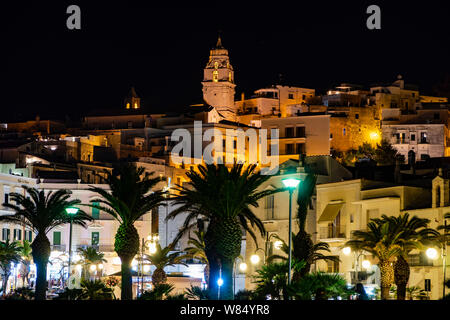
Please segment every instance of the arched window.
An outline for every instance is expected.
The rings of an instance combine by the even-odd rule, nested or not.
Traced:
[[[213,72],[213,80],[214,82],[218,82],[218,71],[216,70],[214,71]]]
[[[127,103],[126,106],[127,109],[131,108],[130,107],[130,103]]]
[[[218,69],[218,62],[216,62],[218,61],[214,62],[214,68],[217,69]]]

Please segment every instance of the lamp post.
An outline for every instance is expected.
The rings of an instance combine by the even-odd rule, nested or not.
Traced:
[[[443,237],[441,255],[443,263],[443,290],[442,295],[443,293],[443,298],[445,298],[446,290],[445,291],[446,284],[445,286],[446,280],[446,263],[447,249],[446,245],[448,240],[447,239],[447,221],[448,220],[444,219],[444,233]],[[427,257],[435,261],[438,257],[438,253],[436,249],[434,248],[427,248],[426,253]]]
[[[261,248],[257,248],[255,251],[255,252],[250,258],[251,263],[254,265],[258,264],[260,260],[260,258],[258,254],[256,253],[260,250],[262,251],[263,255],[263,264],[265,264],[266,256],[266,252],[265,250]]]
[[[68,268],[68,277],[70,277],[72,252],[72,228],[73,216],[74,216],[78,213],[79,209],[80,208],[72,207],[68,207],[64,209],[69,216],[70,218],[70,222],[69,241],[69,249]]]
[[[292,256],[292,195],[294,190],[298,185],[300,181],[299,179],[293,178],[282,179],[284,186],[288,188],[289,192],[289,241],[288,246],[289,250],[288,255],[288,259],[289,263],[288,268],[288,285],[292,284],[291,283],[291,278]]]
[[[144,238],[142,238],[141,251],[140,267],[139,270],[141,274],[141,296],[144,290],[144,250],[150,243],[149,250],[150,254],[154,254],[156,251],[156,242],[159,241],[159,236],[156,232],[156,234],[152,234],[148,236],[146,241]]]
[[[233,275],[234,273],[233,280],[233,293],[235,296],[236,292],[236,272],[237,272],[236,268],[237,262],[237,258],[234,263],[233,270]],[[239,268],[241,272],[245,272],[247,269],[247,264],[245,262],[241,262],[239,265]]]

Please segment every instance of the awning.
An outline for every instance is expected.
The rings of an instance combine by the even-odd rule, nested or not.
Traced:
[[[343,203],[335,203],[333,204],[328,204],[324,210],[323,211],[318,221],[319,223],[324,222],[333,222],[343,205]]]

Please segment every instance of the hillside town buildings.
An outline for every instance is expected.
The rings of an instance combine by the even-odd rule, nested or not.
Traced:
[[[342,274],[352,286],[361,281],[371,291],[379,286],[379,272],[374,259],[364,252],[359,255],[344,253],[343,246],[355,230],[364,230],[369,220],[384,214],[397,216],[404,213],[430,219],[432,228],[443,223],[443,217],[450,204],[449,177],[445,157],[449,157],[448,102],[446,98],[424,95],[415,87],[406,84],[400,75],[392,84],[364,87],[354,84],[342,84],[321,95],[314,89],[276,84],[256,90],[248,99],[243,93],[239,100],[235,99],[236,81],[229,53],[219,38],[205,65],[202,82],[203,103],[182,107],[178,112],[153,112],[145,108],[136,90],[132,87],[119,111],[94,110],[75,123],[37,118],[26,122],[0,124],[0,198],[5,204],[11,192],[25,193],[23,185],[50,192],[59,189],[72,190],[72,196],[87,204],[96,197],[88,188],[94,185],[108,190],[104,179],[117,161],[128,161],[145,168],[146,172],[166,178],[157,188],[167,190],[187,182],[186,171],[196,169],[196,163],[204,163],[203,152],[211,141],[201,140],[201,154],[183,153],[181,163],[174,162],[171,152],[178,142],[171,139],[175,130],[184,129],[196,138],[195,124],[201,122],[200,135],[212,128],[226,136],[228,130],[254,131],[259,142],[262,130],[268,131],[269,158],[276,144],[278,168],[261,189],[280,188],[284,177],[303,178],[309,171],[317,176],[317,187],[309,208],[306,229],[315,242],[320,241],[330,244],[331,254],[339,257],[340,263],[317,263],[312,269]],[[106,262],[96,272],[106,275],[116,274],[120,269],[120,260],[114,250],[114,236],[119,223],[106,213],[88,207],[84,208],[94,219],[86,229],[76,226],[73,231],[72,252],[80,248],[93,247],[105,254]],[[262,200],[254,214],[263,221],[268,233],[266,238],[259,237],[256,243],[246,235],[242,240],[242,257],[250,266],[249,257],[262,247],[264,252],[263,260],[276,251],[273,234],[287,241],[288,233],[288,192],[283,192]],[[346,152],[368,143],[375,146],[386,139],[406,160],[404,165],[388,168],[387,179],[379,179],[378,169],[369,168],[372,177],[366,178],[363,168],[346,168],[331,156],[336,152]],[[174,240],[183,222],[183,215],[169,221],[165,219],[175,206],[168,199],[166,204],[148,213],[136,223],[140,238],[157,235],[161,245],[166,246]],[[437,300],[442,289],[442,260],[428,261],[422,252],[411,252],[409,259],[412,267],[410,285],[424,287],[425,278],[431,281],[430,297]],[[49,279],[60,279],[69,248],[68,226],[54,228],[49,234],[54,262],[49,270]],[[204,265],[192,259],[186,266],[168,267],[169,280],[181,288],[202,282]],[[32,231],[20,226],[0,222],[1,241],[33,239]],[[246,273],[236,272],[236,291],[254,286],[251,276],[257,267],[253,266]],[[213,153],[214,159],[225,159],[228,153],[238,161],[237,139],[232,138],[232,148]],[[144,271],[135,261],[134,271],[145,277],[151,276],[151,268]],[[177,251],[186,248],[188,239],[186,235],[176,244]],[[246,140],[244,162],[249,163],[251,142]],[[226,141],[214,139],[214,146],[226,146]],[[12,214],[10,210],[1,208],[0,215]],[[278,129],[278,138],[270,135],[271,129]],[[257,167],[262,168],[266,165],[257,157]],[[362,260],[370,261],[370,267],[363,268]],[[135,294],[140,286],[135,276]],[[296,210],[295,200],[292,209]]]

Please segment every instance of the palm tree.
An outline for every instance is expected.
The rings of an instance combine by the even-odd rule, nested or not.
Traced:
[[[204,238],[205,234],[203,231],[194,231],[196,238],[189,236],[189,240],[188,240],[187,244],[191,246],[184,249],[187,255],[194,259],[198,259],[201,263],[205,264],[204,273],[204,277],[207,284],[209,281],[209,265],[205,250],[205,242]]]
[[[380,219],[370,219],[373,220],[367,224],[368,230],[366,231],[358,230],[353,232],[354,239],[348,241],[345,245],[350,247],[355,250],[363,250],[370,253],[379,260],[378,263],[381,275],[381,299],[388,299],[390,287],[394,281],[394,272],[393,261],[401,252],[402,248],[399,243],[401,234],[392,232],[389,223]]]
[[[141,295],[140,295],[138,299],[141,300],[165,300],[169,297],[171,292],[176,288],[173,284],[163,283],[159,283],[161,284],[154,284],[152,290],[146,291]]]
[[[330,248],[328,243],[320,242],[316,244],[312,244],[312,247],[308,248],[308,250],[296,250],[296,245],[304,245],[308,243],[302,240],[302,241],[293,242],[292,251],[297,253],[301,252],[310,254],[308,256],[300,255],[305,260],[300,260],[298,256],[293,254],[293,258],[298,261],[305,261],[305,267],[300,269],[294,270],[293,277],[293,281],[298,281],[305,275],[310,271],[311,264],[315,263],[320,260],[327,261],[331,261],[338,262],[341,260],[335,256],[327,256],[319,251],[323,251],[330,252]],[[288,261],[288,256],[283,256],[275,254],[268,257],[266,261],[270,262],[276,259],[279,259],[284,261]],[[287,255],[289,252],[289,248],[285,241],[278,236],[273,237],[282,242],[281,250]],[[292,237],[294,238],[296,234],[292,233]],[[305,245],[301,248],[304,249]],[[310,234],[305,234],[308,236]]]
[[[24,240],[20,248],[21,262],[20,274],[23,280],[23,286],[25,286],[25,280],[28,287],[29,283],[29,278],[30,268],[32,261],[32,250],[30,242],[28,240]]]
[[[11,263],[18,263],[21,261],[20,252],[20,247],[18,242],[10,242],[8,238],[5,242],[0,242],[0,264],[2,280],[2,293],[5,297],[7,286],[8,280],[10,276],[11,272]]]
[[[178,251],[174,251],[175,243],[173,242],[163,249],[160,244],[156,242],[156,249],[155,253],[147,256],[147,258],[156,268],[152,275],[152,284],[157,285],[166,283],[167,279],[167,276],[164,270],[164,268],[168,266],[172,266],[176,264],[181,264],[187,266],[186,264],[182,262],[185,259],[191,257]]]
[[[164,192],[160,190],[154,192],[153,189],[164,178],[149,178],[154,173],[146,173],[143,167],[136,168],[133,164],[123,164],[116,167],[112,173],[105,172],[107,176],[106,181],[110,188],[110,192],[101,188],[91,186],[90,190],[98,194],[100,197],[91,201],[92,203],[96,202],[99,204],[91,204],[91,207],[104,211],[114,217],[120,224],[115,237],[114,248],[121,260],[121,271],[122,275],[121,290],[121,300],[131,300],[133,296],[132,291],[132,284],[131,263],[139,250],[140,244],[138,232],[134,225],[137,220],[153,209],[163,204],[164,198]]]
[[[320,272],[315,272],[306,275],[297,282],[295,282],[288,288],[288,292],[297,300],[311,300],[314,296],[314,300],[328,300],[328,298],[335,298],[340,297],[347,298],[353,292],[347,288],[347,283],[345,279],[338,274],[332,274]]]
[[[50,251],[50,242],[46,235],[49,232],[55,227],[69,223],[71,218],[66,213],[65,209],[80,204],[80,200],[76,199],[69,200],[71,194],[71,190],[63,190],[51,191],[46,194],[44,190],[29,187],[24,185],[23,187],[30,197],[17,193],[10,193],[11,202],[2,204],[5,207],[13,209],[16,212],[12,215],[0,216],[0,221],[6,221],[27,226],[37,234],[31,245],[33,260],[37,267],[36,284],[36,291],[35,296],[36,300],[46,300],[47,281],[46,277],[47,273],[47,265],[49,261]],[[85,221],[93,219],[82,210],[79,210],[77,214],[72,219],[72,223],[86,227]]]
[[[397,300],[405,300],[406,296],[406,289],[410,274],[410,266],[406,259],[408,255],[412,250],[417,249],[422,250],[424,244],[431,241],[432,238],[439,234],[436,230],[429,228],[428,229],[429,219],[423,219],[413,216],[411,219],[408,213],[406,213],[397,217],[383,215],[382,220],[386,221],[390,226],[391,231],[390,232],[399,234],[399,243],[401,250],[394,264],[394,281],[397,287]]]
[[[254,279],[256,284],[255,295],[255,299],[261,300],[265,300],[268,295],[273,300],[282,300],[280,299],[288,300],[289,296],[287,280],[289,265],[285,260],[281,262],[274,262],[263,265],[256,272]],[[292,266],[293,269],[298,271],[305,266],[305,262],[294,259]]]
[[[105,283],[100,280],[96,280],[92,281],[83,279],[80,284],[81,286],[80,294],[76,298],[76,300],[113,300],[114,296],[113,289],[108,287]]]
[[[198,166],[198,172],[192,171],[186,173],[191,182],[186,186],[179,186],[175,189],[178,193],[174,198],[174,205],[180,205],[180,207],[169,214],[168,219],[173,218],[183,213],[188,213],[182,231],[191,225],[191,221],[201,218],[208,220],[208,225],[205,235],[205,250],[209,265],[210,271],[208,287],[212,297],[218,297],[219,286],[216,281],[222,276],[223,284],[220,290],[220,298],[229,300],[233,298],[232,281],[233,265],[241,250],[241,243],[244,229],[256,241],[255,235],[252,228],[256,227],[263,236],[265,232],[264,225],[255,215],[252,211],[251,207],[258,207],[258,200],[268,195],[284,190],[284,189],[257,191],[261,185],[271,177],[255,171],[257,165],[250,165],[244,169],[243,164],[235,164],[229,169],[223,164],[214,165]]]
[[[83,266],[83,276],[86,280],[90,278],[89,266],[92,265],[101,264],[107,261],[104,257],[104,253],[98,252],[97,251],[94,247],[87,247],[86,249],[80,248],[79,247],[78,251],[81,257],[81,261],[80,262]]]

